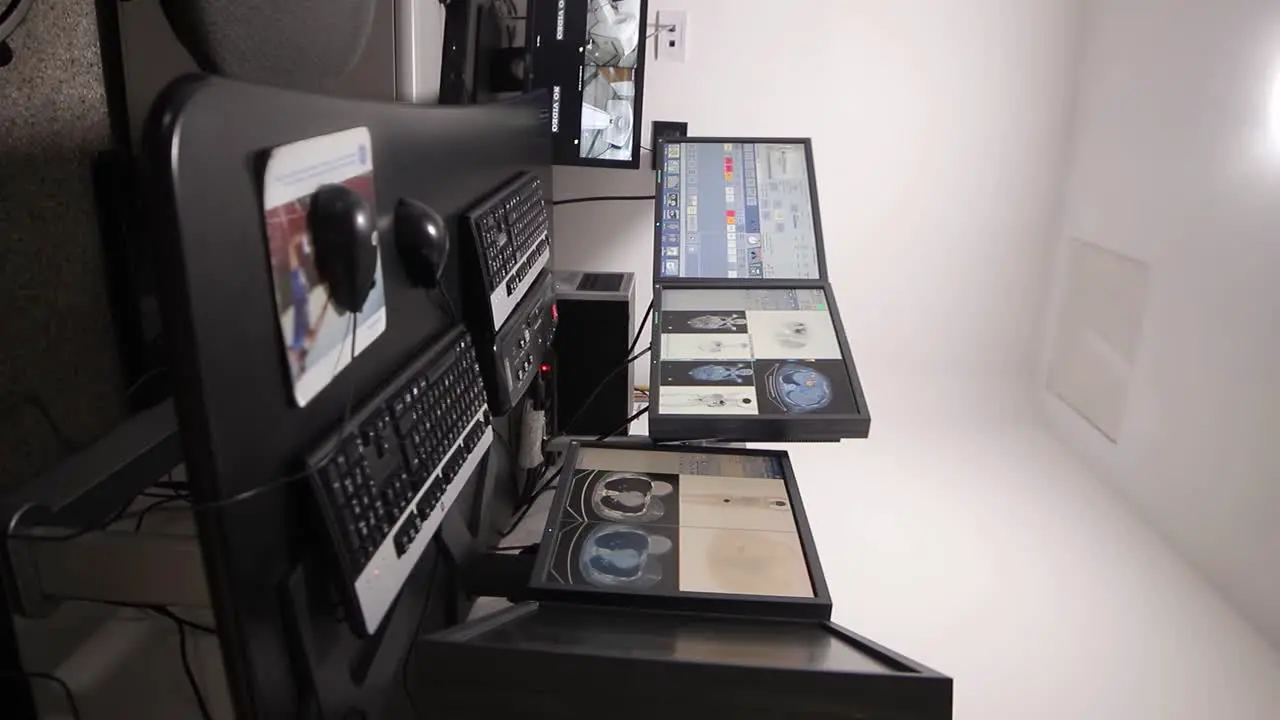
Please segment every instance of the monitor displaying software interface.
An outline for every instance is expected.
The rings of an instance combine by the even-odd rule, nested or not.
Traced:
[[[821,279],[817,210],[807,146],[801,142],[695,141],[665,143],[658,172],[659,236],[658,276],[662,278],[766,279]]]

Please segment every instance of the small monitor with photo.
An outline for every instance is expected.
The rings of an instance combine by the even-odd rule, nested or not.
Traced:
[[[751,614],[756,613],[822,619],[829,617],[830,603],[786,452],[725,448],[627,449],[597,443],[576,445],[569,452],[545,530],[532,586],[540,598],[597,602],[606,596],[629,606]]]
[[[550,96],[550,116],[554,164],[637,170],[641,164],[643,90],[646,65],[646,49],[649,38],[648,0],[528,0],[530,89],[546,89]]]

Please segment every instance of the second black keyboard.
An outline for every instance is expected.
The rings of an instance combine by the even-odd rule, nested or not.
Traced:
[[[377,628],[454,501],[483,458],[493,438],[478,361],[468,333],[458,328],[409,368],[347,424],[352,429],[331,440],[308,459],[315,494],[330,533],[342,577],[339,584],[358,631],[368,635]]]

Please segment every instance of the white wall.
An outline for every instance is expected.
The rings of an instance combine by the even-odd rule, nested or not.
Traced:
[[[835,621],[955,678],[955,720],[1275,720],[1280,717],[1280,656],[1075,457],[1044,429],[1035,407],[1010,383],[892,381],[883,384],[897,401],[881,410],[872,439],[833,445],[789,446],[832,596]]]
[[[1031,340],[1043,291],[1038,285],[1048,262],[1050,222],[1056,207],[1067,128],[1077,2],[1073,0],[816,0],[800,3],[752,0],[652,0],[650,13],[669,7],[689,10],[691,32],[687,63],[649,62],[644,93],[645,135],[652,120],[688,120],[692,134],[814,137],[818,179],[832,280],[873,412],[884,401],[876,381],[884,374],[986,373],[1032,375]],[[566,205],[556,212],[556,264],[563,268],[636,270],[643,286],[641,306],[648,301],[652,246],[651,204]],[[653,192],[647,154],[643,172],[560,168],[555,175],[557,196]]]
[[[1107,479],[1280,648],[1280,392],[1280,96],[1280,5],[1264,0],[1109,0],[1089,3],[1076,133],[1061,238],[1079,237],[1151,264],[1151,281],[1141,346],[1132,372],[1126,419],[1116,443],[1108,442],[1053,396],[1043,395],[1047,416],[1059,436]],[[1058,301],[1047,315],[1041,371],[1046,369]],[[1059,263],[1055,296],[1060,299],[1066,265]]]

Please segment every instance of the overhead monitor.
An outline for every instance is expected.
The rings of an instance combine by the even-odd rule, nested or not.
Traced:
[[[833,295],[824,284],[795,284],[791,287],[756,288],[710,283],[697,287],[658,287],[655,292],[655,324],[653,333],[649,421],[651,437],[663,440],[714,439],[740,441],[827,441],[868,436],[870,417]]]
[[[551,96],[551,119],[555,164],[636,169],[641,165],[641,117],[647,33],[648,0],[529,0],[530,86],[547,89]]]
[[[826,280],[826,270],[810,140],[722,139],[685,138],[660,141],[655,150],[658,154],[655,262],[654,277],[659,281],[685,278],[759,280]]]
[[[953,680],[829,622],[672,613],[572,605],[525,603],[426,639],[416,648],[421,662],[432,668],[419,691],[442,717],[517,717],[525,718],[649,720],[666,717],[726,717],[744,720],[783,718],[911,718],[915,720],[942,720],[952,718]],[[502,678],[499,690],[494,692],[493,678]]]

